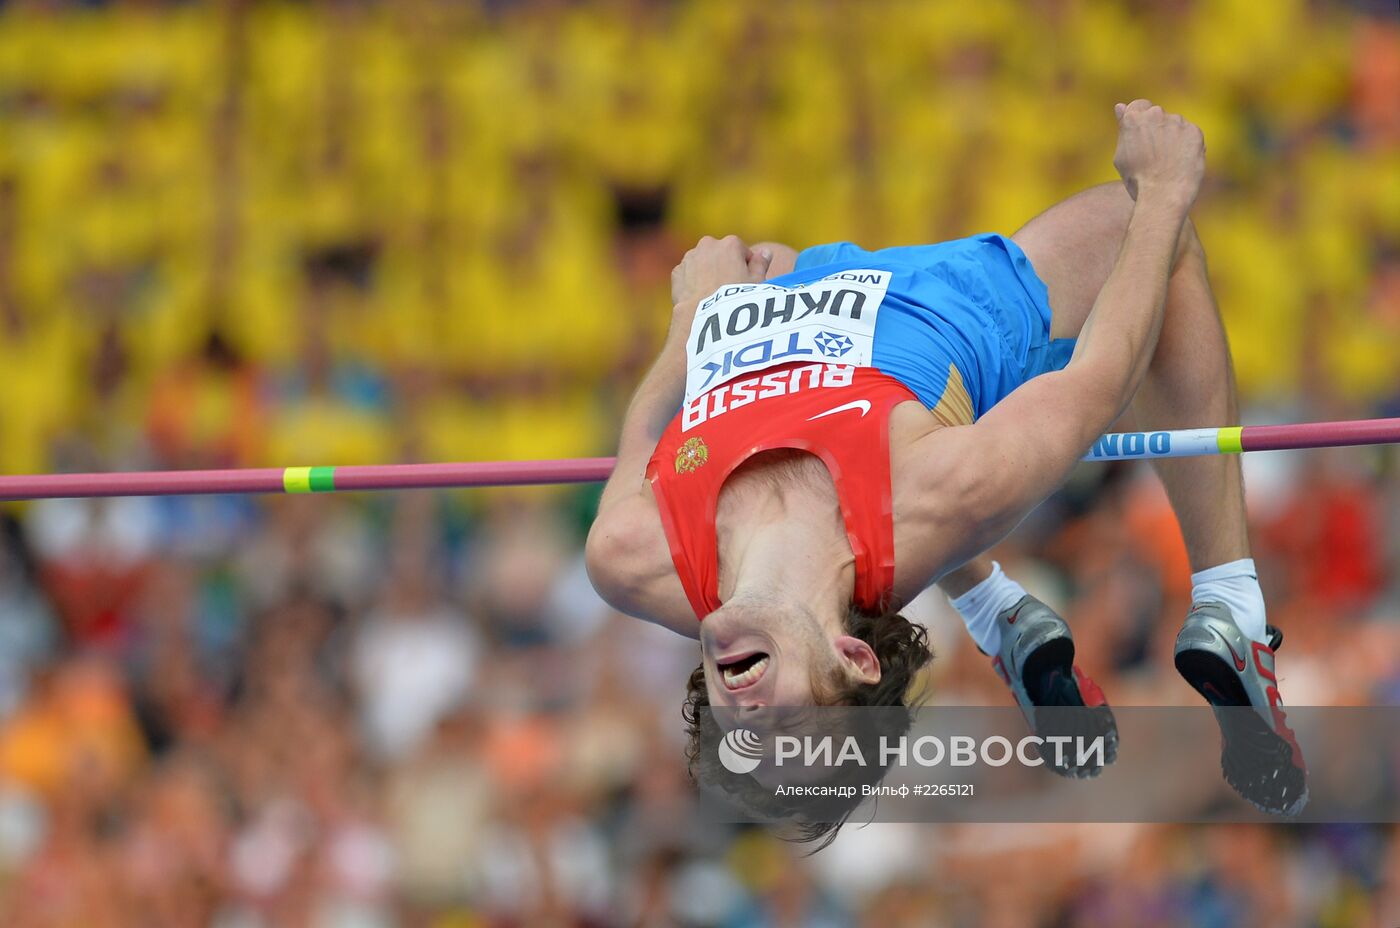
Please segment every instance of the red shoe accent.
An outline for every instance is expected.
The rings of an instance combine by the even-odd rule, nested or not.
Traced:
[[[1300,746],[1297,742],[1295,734],[1287,723],[1286,715],[1282,708],[1281,695],[1276,687],[1268,687],[1266,691],[1270,704],[1276,730],[1290,745],[1294,766],[1305,772],[1307,768]]]
[[[1072,669],[1082,697],[1086,706],[1091,707],[1103,706],[1107,704],[1106,698],[1101,689],[1094,681],[1082,672],[1078,666],[1074,665]]]
[[[1277,679],[1272,669],[1273,661],[1270,662],[1270,667],[1266,668],[1264,664],[1260,659],[1261,652],[1273,658],[1275,656],[1273,650],[1267,645],[1257,641],[1252,643],[1252,652],[1256,669],[1260,674],[1276,684]],[[1239,671],[1244,669],[1243,662],[1240,662]]]
[[[1271,682],[1275,685],[1265,688],[1276,730],[1290,745],[1293,763],[1297,768],[1306,772],[1306,766],[1301,749],[1292,730],[1287,723],[1286,714],[1282,708],[1281,694],[1277,687],[1277,677],[1271,668],[1266,667],[1260,658],[1262,653],[1274,658],[1276,653],[1267,645],[1259,642],[1252,642],[1252,650],[1256,671]]]

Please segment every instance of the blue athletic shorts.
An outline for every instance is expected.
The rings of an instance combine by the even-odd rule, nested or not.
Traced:
[[[840,270],[858,268],[886,269],[894,272],[875,328],[873,366],[903,382],[931,409],[946,388],[949,363],[958,367],[979,417],[1017,387],[1036,375],[1065,367],[1074,348],[1074,339],[1050,339],[1051,312],[1046,288],[1023,251],[1007,237],[992,233],[936,244],[896,247],[870,251],[848,242],[819,245],[800,252],[794,272],[771,281],[787,285],[815,280]]]

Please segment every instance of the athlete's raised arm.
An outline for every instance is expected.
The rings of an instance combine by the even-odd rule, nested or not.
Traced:
[[[1081,331],[1073,358],[1064,369],[1031,379],[990,410],[960,438],[969,445],[959,453],[979,467],[975,508],[987,515],[979,520],[990,544],[1014,528],[1024,515],[1057,487],[1090,444],[1116,420],[1132,400],[1155,349],[1177,243],[1204,174],[1204,143],[1198,127],[1141,99],[1116,108],[1120,128],[1115,164],[1136,203],[1120,253]]]
[[[717,240],[707,236],[688,252],[672,274],[673,318],[660,355],[634,394],[621,426],[616,468],[605,486],[586,547],[587,566],[594,586],[610,604],[622,611],[671,624],[668,618],[694,618],[670,560],[669,550],[645,476],[646,465],[663,431],[680,408],[686,380],[685,345],[699,301],[726,283],[763,281],[773,254],[763,248],[751,252],[736,235]]]

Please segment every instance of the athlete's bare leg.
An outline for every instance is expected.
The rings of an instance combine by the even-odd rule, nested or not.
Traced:
[[[946,574],[937,581],[938,588],[946,595],[954,599],[961,597],[991,575],[993,561],[989,555],[982,554],[958,568]]]
[[[1233,425],[1238,423],[1235,381],[1227,341],[1207,276],[1205,256],[1192,224],[1186,223],[1169,286],[1164,321],[1156,352],[1132,407],[1139,428],[1151,430]],[[1052,337],[1076,336],[1117,258],[1133,203],[1120,182],[1089,189],[1054,206],[1029,222],[1011,238],[1023,249],[1048,289],[1053,316]],[[1154,461],[1182,529],[1193,571],[1249,557],[1239,456],[1221,455]]]
[[[1270,711],[1278,692],[1273,650],[1282,641],[1277,630],[1267,625],[1263,596],[1249,559],[1240,459],[1235,454],[1154,460],[1180,524],[1191,562],[1193,607],[1176,638],[1173,661],[1181,676],[1212,705],[1251,707],[1254,711],[1218,717],[1222,733],[1221,767],[1227,781],[1250,802],[1268,812],[1295,815],[1307,801],[1306,772],[1296,740],[1281,715]],[[1190,221],[1183,228],[1169,283],[1162,329],[1154,356],[1131,407],[1139,428],[1162,429],[1232,425],[1238,421],[1235,383],[1228,345],[1208,280],[1205,256]],[[1119,253],[1131,207],[1126,191],[1117,183],[1091,189],[1045,211],[1014,235],[1049,288],[1054,336],[1077,335]]]

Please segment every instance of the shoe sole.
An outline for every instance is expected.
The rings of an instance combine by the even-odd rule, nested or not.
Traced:
[[[1104,742],[1104,764],[1057,765],[1055,746],[1047,741],[1040,745],[1041,760],[1055,773],[1069,778],[1082,779],[1097,777],[1105,766],[1117,760],[1118,732],[1111,708],[1106,705],[1087,706],[1073,672],[1075,652],[1072,638],[1065,637],[1052,640],[1036,649],[1025,662],[1020,676],[1035,708],[1035,732],[1040,738],[1070,737],[1069,747],[1103,738]],[[1054,710],[1047,713],[1040,711],[1047,708]]]
[[[1232,663],[1209,651],[1187,648],[1175,654],[1175,665],[1179,673],[1212,707],[1222,734],[1221,769],[1226,782],[1255,807],[1268,814],[1296,816],[1308,801],[1306,772],[1293,763],[1293,745],[1269,726],[1253,707]]]

